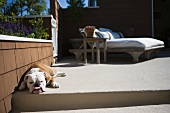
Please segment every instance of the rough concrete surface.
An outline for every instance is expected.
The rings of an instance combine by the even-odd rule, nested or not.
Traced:
[[[130,60],[128,56],[122,57],[125,55],[123,54],[118,54],[112,57],[113,56],[107,56],[109,57],[107,63],[97,64],[93,64],[89,63],[85,65],[83,62],[80,62],[76,61],[74,57],[65,58],[58,63],[53,66],[56,70],[60,71],[65,72],[67,76],[65,77],[57,77],[56,80],[60,85],[60,88],[56,90],[59,93],[66,93],[87,92],[95,92],[116,91],[131,91],[152,90],[169,90],[170,88],[170,51],[161,51],[158,57],[150,60],[145,61],[141,61],[137,63],[133,63],[131,58]],[[54,90],[50,88],[48,92],[45,93],[50,93]],[[116,61],[113,61],[115,57]],[[124,61],[121,60],[124,59]]]

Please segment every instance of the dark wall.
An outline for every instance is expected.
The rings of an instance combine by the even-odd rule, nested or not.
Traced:
[[[69,39],[77,37],[77,38],[80,37],[78,30],[79,27],[84,27],[87,25],[93,25],[97,27],[104,27],[112,29],[114,31],[119,31],[123,33],[124,35],[129,36],[151,36],[152,34],[152,7],[151,0],[98,0],[99,4],[99,8],[86,8],[85,11],[85,15],[84,21],[83,21],[79,23],[72,22],[70,19],[70,14],[68,10],[63,8],[62,13],[62,28],[63,34],[60,40],[62,41],[62,52],[63,56],[71,54],[67,51],[71,48],[71,43],[70,45]]]
[[[58,60],[60,60],[61,59],[63,55],[62,55],[64,47],[63,49],[63,46],[64,42],[62,41],[63,37],[63,33],[64,35],[63,30],[64,32],[63,27],[64,29],[62,22],[63,24],[63,17],[62,12],[63,12],[61,8],[58,10]]]
[[[154,3],[154,13],[155,17],[154,15],[155,20],[154,18],[155,32],[155,36],[161,38],[162,36],[162,38],[167,36],[170,37],[170,0],[155,0]]]

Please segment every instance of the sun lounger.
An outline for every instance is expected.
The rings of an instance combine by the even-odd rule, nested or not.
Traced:
[[[138,63],[140,55],[143,53],[145,54],[145,58],[148,59],[150,59],[150,54],[153,52],[156,58],[158,54],[160,50],[160,49],[164,47],[164,42],[153,38],[144,37],[136,38],[125,38],[122,33],[118,32],[113,32],[112,30],[105,28],[100,28],[98,29],[100,30],[96,29],[93,37],[96,38],[106,38],[107,53],[110,52],[122,52],[130,54],[133,58],[133,61]],[[82,59],[82,54],[84,53],[83,44],[82,45],[79,49],[71,49],[69,50],[70,52],[75,54],[78,61]],[[100,43],[99,46],[101,52],[104,52],[104,43]],[[85,35],[84,30],[80,28],[79,30],[81,34],[84,38],[88,38]],[[91,50],[87,49],[87,52],[91,52]],[[94,52],[96,52],[95,49]]]
[[[98,28],[100,29],[95,32],[97,36],[95,37],[104,38],[109,38],[106,40],[107,48],[107,52],[123,52],[128,53],[133,57],[133,61],[136,62],[138,62],[138,60],[141,54],[144,53],[145,53],[145,58],[148,59],[150,58],[150,55],[153,51],[154,53],[154,55],[157,56],[160,49],[164,47],[164,42],[156,39],[144,37],[136,38],[124,38],[123,34],[119,32],[114,32],[109,29],[103,28]],[[99,46],[102,50],[103,46],[103,43],[100,43]]]

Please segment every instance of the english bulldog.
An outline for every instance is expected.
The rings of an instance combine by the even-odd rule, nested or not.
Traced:
[[[59,76],[65,76],[65,73],[60,72],[60,73],[53,69],[49,66],[45,65],[41,63],[35,63],[37,64],[33,64],[27,71],[24,76],[24,79],[22,80],[18,89],[20,90],[18,91],[22,91],[26,89],[27,88],[28,88],[30,93],[37,94],[41,93],[46,91],[46,87],[47,85],[51,85],[54,88],[59,88],[59,84],[55,82],[54,77]]]

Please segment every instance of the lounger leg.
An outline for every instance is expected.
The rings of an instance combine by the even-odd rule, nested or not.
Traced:
[[[154,49],[154,57],[158,57],[158,53],[160,52],[160,49],[156,49],[155,51]]]
[[[83,59],[83,56],[81,52],[74,52],[75,55],[77,60],[80,61]]]
[[[139,56],[144,52],[128,52],[133,58],[134,63],[135,62],[139,62],[138,61]]]
[[[145,51],[145,59],[148,59],[146,60],[150,59],[150,54],[154,51],[152,50],[148,50],[150,51]]]
[[[107,55],[106,51],[107,51],[106,41],[104,41],[104,62],[108,61],[107,60]]]

